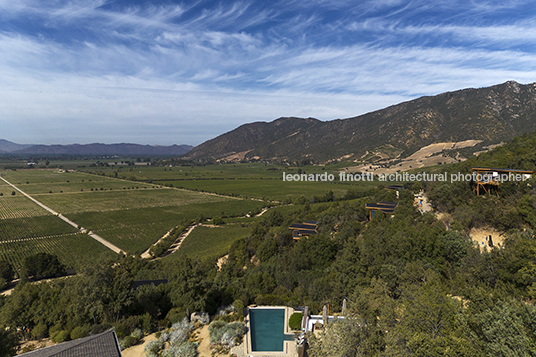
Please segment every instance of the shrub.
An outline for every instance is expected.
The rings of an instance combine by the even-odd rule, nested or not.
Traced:
[[[135,345],[139,340],[132,336],[126,336],[123,340],[123,349],[125,349]]]
[[[89,331],[88,330],[86,327],[82,326],[76,326],[72,331],[70,335],[70,338],[73,340],[80,338],[86,337],[87,336]]]
[[[70,335],[69,331],[63,330],[60,331],[55,333],[51,336],[51,340],[56,343],[61,343],[69,340],[70,336]]]
[[[140,323],[139,318],[138,316],[131,316],[127,318],[122,320],[117,324],[115,326],[116,333],[118,337],[119,338],[123,338],[131,334],[135,329],[140,327]]]
[[[134,330],[131,335],[133,337],[137,340],[139,341],[143,336],[143,333],[141,329],[138,328]]]
[[[169,341],[171,345],[178,345],[182,343],[187,341],[189,336],[192,329],[192,326],[185,317],[182,322],[174,324],[171,329],[171,332],[169,336]]]
[[[197,356],[197,346],[195,343],[187,341],[178,345],[174,345],[162,352],[161,357],[193,357]]]
[[[290,316],[289,321],[289,326],[291,330],[301,330],[301,325],[303,317],[304,316],[303,313],[294,313]]]
[[[163,345],[162,344],[160,341],[156,340],[157,341],[152,341],[146,344],[144,351],[147,357],[154,357],[158,356],[158,352],[161,350]]]
[[[32,329],[31,333],[32,337],[33,338],[37,340],[39,339],[46,338],[48,335],[48,328],[44,323],[40,323]]]
[[[210,342],[224,345],[230,347],[232,347],[236,345],[245,333],[247,330],[244,324],[240,322],[234,322],[229,324],[221,320],[216,320],[209,326],[209,330]]]

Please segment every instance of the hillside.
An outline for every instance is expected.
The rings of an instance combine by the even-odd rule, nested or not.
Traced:
[[[30,145],[17,144],[3,139],[0,139],[0,153],[6,153],[18,150],[21,150],[30,146]]]
[[[323,122],[312,118],[280,118],[269,123],[259,122],[243,125],[234,130],[219,136],[196,147],[187,156],[196,159],[221,159],[232,160],[257,157],[265,159],[275,158],[297,160],[308,158],[320,162],[324,162],[343,158],[356,161],[364,158],[369,162],[386,158],[407,157],[421,148],[434,143],[473,140],[482,141],[475,149],[505,141],[522,134],[536,130],[536,84],[523,85],[513,81],[502,84],[478,89],[467,89],[419,98],[356,117]]]

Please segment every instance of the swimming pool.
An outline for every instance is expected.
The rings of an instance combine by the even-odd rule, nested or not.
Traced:
[[[270,351],[284,351],[284,341],[294,340],[294,335],[285,335],[285,309],[281,308],[253,308],[249,310],[251,341],[251,347],[252,351],[257,351],[261,352]]]

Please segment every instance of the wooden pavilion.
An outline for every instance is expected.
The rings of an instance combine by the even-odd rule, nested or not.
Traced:
[[[476,184],[473,190],[479,196],[481,190],[489,195],[494,191],[498,197],[498,188],[500,183],[506,181],[506,178],[513,178],[518,181],[529,179],[533,173],[533,171],[513,169],[485,168],[479,167],[475,167],[471,169],[476,173]]]

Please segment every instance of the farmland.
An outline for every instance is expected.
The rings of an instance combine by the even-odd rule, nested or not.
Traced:
[[[285,201],[290,202],[297,198],[302,197],[309,199],[314,196],[322,196],[331,190],[336,197],[343,197],[349,190],[362,192],[381,184],[377,181],[373,182],[340,182],[336,180],[332,182],[308,182],[282,181],[283,173],[292,174],[304,173],[309,174],[320,174],[329,173],[337,177],[337,172],[345,166],[339,163],[327,166],[316,166],[292,167],[285,165],[264,164],[256,163],[238,163],[236,164],[215,164],[199,166],[183,166],[173,167],[149,166],[137,167],[131,171],[128,169],[115,166],[106,167],[84,168],[85,171],[110,177],[127,177],[141,183],[150,183],[191,190],[210,192],[219,194],[269,200]]]
[[[185,239],[180,248],[175,254],[167,256],[163,259],[172,261],[182,256],[188,256],[195,259],[209,259],[218,258],[228,253],[231,245],[236,240],[245,237],[250,233],[250,226],[235,225],[217,226],[204,226],[196,227],[189,236]]]
[[[169,230],[185,222],[219,216],[243,216],[252,211],[258,212],[265,203],[258,201],[238,199],[168,187],[157,184],[137,182],[85,173],[49,170],[31,170],[1,171],[2,177],[49,208],[65,216],[82,228],[92,231],[130,254],[140,254]],[[41,207],[1,180],[0,185],[0,255],[18,270],[26,256],[40,252],[57,254],[61,261],[68,266],[76,268],[82,262],[109,251],[108,249],[82,232]]]
[[[0,181],[0,241],[3,241],[2,252],[15,267],[20,267],[24,257],[33,252],[55,252],[66,265],[74,267],[90,255],[100,254],[108,249],[83,233],[90,230],[131,255],[139,255],[174,227],[221,216],[229,224],[218,228],[197,227],[176,256],[186,255],[197,258],[224,256],[233,241],[247,234],[249,222],[256,220],[243,218],[249,213],[256,214],[265,206],[290,203],[321,202],[329,197],[342,198],[351,191],[361,196],[380,183],[373,182],[290,182],[282,180],[282,173],[335,174],[343,165],[292,167],[281,165],[255,163],[196,165],[170,167],[161,163],[150,165],[133,165],[131,161],[90,162],[83,160],[77,161],[53,162],[64,169],[24,169],[0,171],[1,176],[22,191],[75,223],[73,227],[41,207],[5,182]],[[287,211],[291,206],[281,206],[278,210]],[[175,259],[173,254],[165,260]]]

